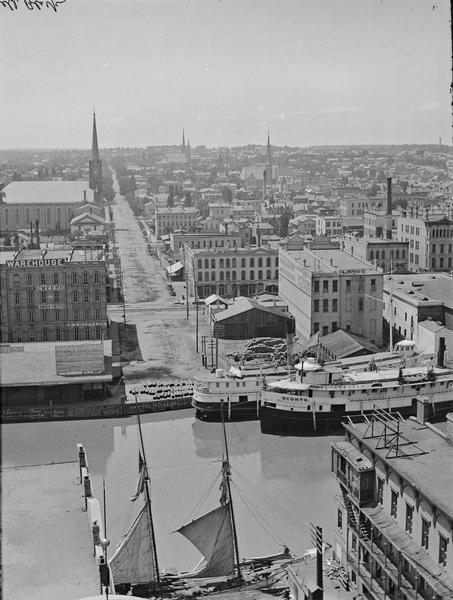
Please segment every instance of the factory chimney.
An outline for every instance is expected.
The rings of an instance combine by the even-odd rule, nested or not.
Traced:
[[[388,178],[387,179],[387,207],[386,214],[388,215],[392,215],[392,178],[390,177]]]
[[[287,354],[287,360],[288,370],[294,363],[294,341],[296,325],[294,317],[286,319],[286,332]]]

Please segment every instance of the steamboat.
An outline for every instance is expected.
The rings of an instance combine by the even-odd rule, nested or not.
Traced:
[[[364,361],[359,361],[354,368],[344,369],[338,364],[320,364],[315,358],[311,357],[296,365],[296,376],[265,383],[262,395],[260,414],[261,429],[263,433],[282,435],[299,435],[323,433],[340,429],[342,420],[370,414],[376,407],[408,417],[423,409],[425,418],[440,420],[453,408],[453,369],[444,366],[445,346],[441,347],[435,361],[435,355],[417,356],[414,343],[406,340],[396,345],[396,353],[399,357],[399,365],[393,362],[377,366],[376,355],[367,356],[368,366],[364,368]]]

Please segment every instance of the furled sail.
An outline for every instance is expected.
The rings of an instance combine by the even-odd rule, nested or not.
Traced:
[[[109,562],[111,572],[114,584],[130,583],[134,584],[139,583],[150,583],[156,580],[156,572],[152,547],[152,532],[149,513],[147,505],[145,505],[138,516],[125,538]]]
[[[185,536],[203,555],[205,560],[203,566],[200,570],[193,573],[189,576],[198,578],[227,576],[234,573],[234,554],[233,533],[230,512],[230,502],[213,510],[179,529],[178,532]]]

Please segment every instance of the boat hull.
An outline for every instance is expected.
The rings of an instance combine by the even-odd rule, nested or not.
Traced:
[[[196,410],[196,418],[203,421],[221,422],[222,418],[222,410],[224,421],[245,420],[257,420],[259,417],[259,408],[256,401],[239,402],[239,401],[229,403],[225,401],[222,405],[220,402],[199,402],[193,398],[192,405]]]
[[[348,417],[354,420],[373,413],[373,409],[360,411],[322,412],[314,413],[310,411],[285,410],[270,406],[262,406],[260,412],[260,420],[261,432],[266,434],[299,436],[310,435],[324,435],[330,433],[342,433],[342,422]],[[426,407],[425,419],[434,422],[444,419],[447,413],[453,411],[453,392],[450,400],[436,402]],[[404,418],[416,415],[416,407],[412,405],[391,407],[391,412],[399,413]],[[386,402],[383,408],[387,410]]]

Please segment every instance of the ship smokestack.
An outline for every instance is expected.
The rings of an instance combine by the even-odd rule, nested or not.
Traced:
[[[392,215],[392,178],[390,177],[388,178],[387,179],[387,209],[386,214],[388,215]]]
[[[296,326],[294,317],[290,316],[292,317],[286,320],[286,332],[287,354],[287,361],[288,367],[294,366],[294,348],[295,326]]]
[[[439,342],[439,349],[437,355],[437,363],[438,367],[444,367],[445,359],[446,346],[444,337],[440,337]]]

